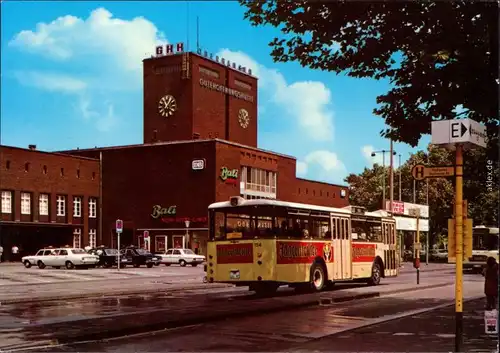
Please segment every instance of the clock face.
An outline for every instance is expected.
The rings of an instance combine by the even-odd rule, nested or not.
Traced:
[[[171,95],[165,95],[160,99],[158,107],[158,110],[161,116],[166,117],[168,117],[174,114],[177,109],[177,106],[175,98]]]
[[[250,120],[249,114],[247,110],[243,109],[240,109],[238,113],[238,119],[239,123],[242,128],[247,128],[249,124]]]

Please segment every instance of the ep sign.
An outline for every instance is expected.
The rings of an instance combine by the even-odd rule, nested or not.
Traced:
[[[205,167],[205,159],[199,159],[197,160],[193,160],[192,163],[192,170],[203,170]]]
[[[122,233],[123,231],[123,221],[119,219],[117,219],[115,223],[116,232],[118,233]]]
[[[486,127],[471,119],[460,119],[458,120],[453,120],[433,121],[431,126],[432,138],[431,143],[437,145],[446,145],[450,146],[456,144],[464,144],[470,146],[468,147],[475,146],[486,147]]]

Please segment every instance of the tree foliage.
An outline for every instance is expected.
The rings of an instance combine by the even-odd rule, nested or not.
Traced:
[[[387,79],[393,84],[390,91],[377,97],[378,106],[373,112],[384,119],[389,128],[380,132],[384,136],[416,146],[422,134],[430,134],[431,120],[450,119],[458,117],[468,117],[487,125],[490,140],[488,157],[498,161],[498,3],[491,1],[393,1],[364,2],[360,1],[333,1],[299,0],[289,1],[267,0],[260,1],[240,0],[240,4],[246,7],[245,17],[255,26],[270,25],[280,29],[283,34],[270,42],[272,58],[278,62],[298,61],[302,66],[363,78]],[[456,106],[463,106],[464,110],[457,113]]]
[[[466,152],[464,156],[464,197],[468,202],[469,217],[473,219],[474,225],[498,225],[498,213],[499,193],[497,188],[498,182],[498,163],[488,160],[484,148]],[[413,190],[414,180],[411,174],[412,167],[417,164],[423,164],[429,166],[439,166],[454,165],[454,155],[446,150],[429,146],[428,151],[419,151],[411,156],[401,167],[395,170],[394,177],[394,201],[399,199],[399,175],[401,171],[401,200],[407,202],[425,204],[427,196],[427,181],[415,181],[415,201],[413,197]],[[440,234],[445,234],[447,229],[447,221],[453,213],[455,191],[454,186],[454,178],[428,179],[428,196],[430,215],[430,240],[432,245]],[[384,175],[384,168],[376,164],[371,168],[365,168],[361,174],[351,174],[344,180],[350,184],[350,204],[366,206],[369,211],[380,209],[382,204],[382,187]],[[386,185],[386,199],[389,200],[389,168],[385,167]],[[491,187],[488,182],[488,178],[491,178]]]

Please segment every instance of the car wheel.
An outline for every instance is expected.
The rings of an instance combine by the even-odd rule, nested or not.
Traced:
[[[190,264],[193,266],[191,267],[197,267],[197,265],[199,264],[195,263]]]
[[[70,261],[66,261],[65,265],[66,269],[73,269],[75,268],[74,264]]]
[[[310,278],[311,286],[313,290],[318,292],[322,290],[325,286],[327,280],[326,279],[326,274],[323,266],[319,263],[313,263],[312,267],[311,265]]]
[[[187,263],[186,262],[185,260],[180,260],[179,263],[181,267],[185,267]]]
[[[25,268],[31,268],[32,265],[31,264],[29,261],[25,261],[24,264]]]
[[[151,268],[155,265],[153,263],[149,263],[145,266],[147,266],[147,268]]]
[[[372,274],[369,280],[368,279],[368,284],[374,286],[379,285],[381,280],[381,269],[379,264],[378,263],[374,263],[372,267]]]
[[[44,269],[46,266],[40,259],[37,264],[38,268],[40,269]]]

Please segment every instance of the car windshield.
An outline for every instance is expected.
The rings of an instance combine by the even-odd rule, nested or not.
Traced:
[[[185,249],[183,250],[185,254],[194,254],[194,252],[190,249]]]
[[[70,251],[74,254],[86,254],[86,252],[82,249],[73,249]]]
[[[136,248],[137,253],[141,255],[147,255],[150,253],[146,250],[141,248],[137,249]]]
[[[109,255],[118,255],[118,250],[116,249],[105,249],[106,254]]]

